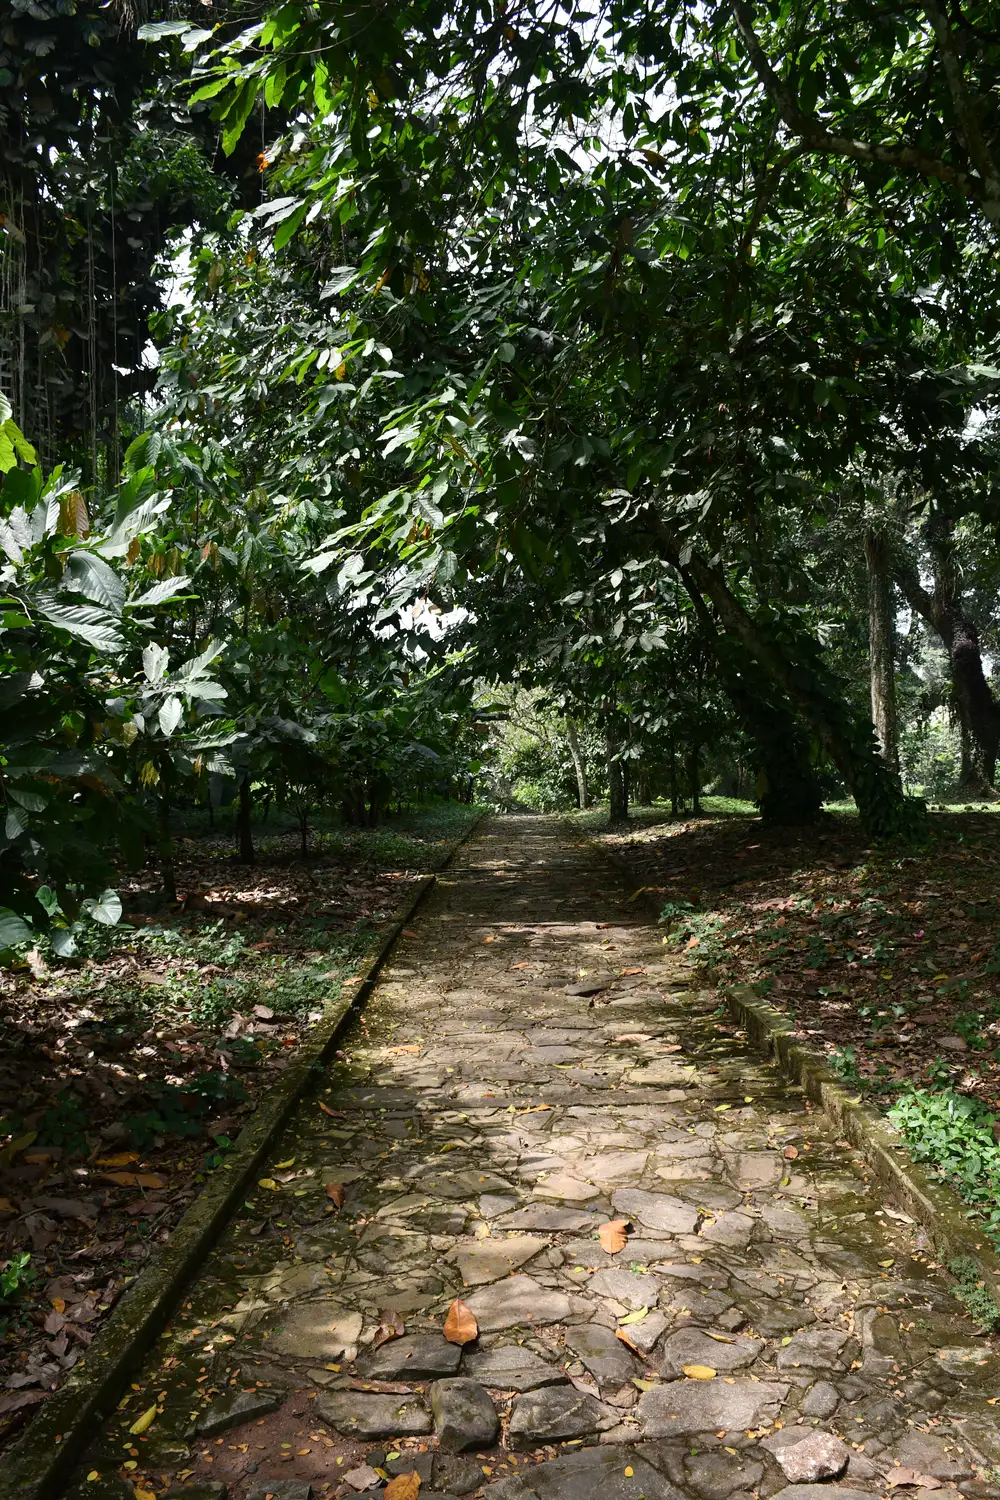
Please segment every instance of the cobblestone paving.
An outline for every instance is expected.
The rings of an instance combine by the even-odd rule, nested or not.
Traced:
[[[191,1496],[303,1498],[378,1493],[392,1475],[419,1473],[421,1498],[479,1494],[490,1500],[771,1500],[855,1500],[910,1478],[909,1494],[996,1496],[998,1353],[963,1314],[915,1228],[867,1187],[861,1163],[770,1065],[752,1057],[707,992],[699,992],[615,875],[551,821],[498,819],[466,847],[396,951],[340,1064],[299,1116],[242,1217],[231,1226],[125,1408],[98,1441],[87,1465],[104,1475],[123,1458],[158,1496],[170,1482]],[[476,1314],[480,1338],[462,1349],[442,1338],[443,1317],[457,1296]],[[609,1218],[630,1222],[625,1250],[606,1253],[596,1231]],[[146,1435],[129,1438],[127,1429],[155,1398],[158,1412]],[[379,1343],[394,1313],[405,1335]],[[347,1195],[338,1210],[326,1188],[339,1182]]]

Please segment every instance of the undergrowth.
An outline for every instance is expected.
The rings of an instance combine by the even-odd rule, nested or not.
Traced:
[[[1000,1248],[1000,1149],[994,1131],[1000,1131],[1000,1122],[982,1102],[948,1089],[939,1090],[911,1089],[902,1095],[888,1112],[889,1121],[899,1130],[915,1159],[931,1164],[958,1193],[981,1221],[993,1245]]]

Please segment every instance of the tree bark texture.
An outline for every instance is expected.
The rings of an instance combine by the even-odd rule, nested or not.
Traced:
[[[239,861],[245,864],[255,864],[255,851],[252,838],[251,813],[252,803],[252,791],[249,775],[245,775],[240,782],[237,817]]]
[[[573,720],[567,718],[566,725],[567,741],[574,767],[577,784],[578,805],[581,810],[586,808],[589,804],[589,793],[585,760],[580,745],[578,728]]]
[[[910,558],[896,557],[896,579],[911,608],[936,632],[947,652],[955,704],[962,731],[962,791],[973,797],[993,798],[1000,743],[1000,710],[985,674],[978,630],[964,609],[949,527],[938,518],[932,518],[925,532],[932,560],[933,582],[930,593],[922,585]]]
[[[627,777],[625,764],[618,756],[621,746],[615,726],[609,721],[606,730],[607,769],[609,789],[609,820],[613,825],[626,822],[629,814]]]
[[[892,583],[889,540],[884,531],[872,527],[865,533],[864,544],[868,589],[870,686],[873,722],[883,758],[895,776],[899,775],[898,720],[895,675],[895,639]]]

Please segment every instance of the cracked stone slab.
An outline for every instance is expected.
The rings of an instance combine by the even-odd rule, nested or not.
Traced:
[[[462,1360],[462,1371],[486,1386],[498,1389],[525,1392],[546,1386],[564,1383],[568,1379],[562,1370],[544,1360],[534,1351],[519,1345],[506,1345],[478,1351],[465,1350]]]
[[[528,1236],[513,1236],[505,1239],[490,1239],[457,1249],[455,1259],[465,1285],[479,1285],[497,1281],[509,1275],[548,1247],[549,1241]]]
[[[569,1300],[563,1293],[544,1287],[528,1276],[515,1275],[469,1295],[464,1299],[476,1318],[480,1331],[487,1333],[524,1325],[528,1327],[560,1322],[567,1318],[571,1311]]]
[[[641,1373],[643,1368],[612,1329],[593,1323],[578,1325],[569,1329],[566,1334],[567,1347],[572,1350],[601,1387],[618,1388]]]
[[[548,1387],[519,1395],[513,1405],[509,1430],[510,1445],[516,1450],[525,1450],[552,1443],[586,1437],[618,1425],[621,1415],[592,1396],[569,1385]]]
[[[682,1493],[637,1450],[628,1446],[616,1448],[599,1447],[566,1454],[557,1459],[526,1469],[522,1475],[516,1475],[487,1486],[483,1493],[486,1500],[684,1500]]]
[[[719,1431],[730,1432],[743,1431],[772,1423],[776,1418],[789,1388],[785,1383],[736,1379],[730,1383],[723,1379],[701,1380],[684,1379],[645,1392],[641,1395],[638,1406],[638,1417],[645,1437],[670,1437]]]
[[[660,1373],[667,1379],[679,1378],[685,1365],[699,1364],[714,1368],[719,1372],[728,1374],[752,1364],[766,1346],[762,1339],[729,1335],[714,1339],[709,1333],[697,1328],[686,1328],[671,1334],[663,1341]]]
[[[433,1429],[433,1419],[417,1396],[349,1392],[321,1393],[313,1406],[320,1419],[343,1435],[369,1439],[428,1435]]]
[[[665,1194],[658,1194],[632,1188],[618,1188],[612,1195],[613,1206],[619,1213],[636,1219],[647,1228],[671,1234],[694,1234],[701,1216],[695,1208],[678,1198]]]
[[[430,1390],[430,1404],[439,1445],[443,1451],[454,1454],[489,1448],[496,1442],[500,1429],[499,1417],[487,1392],[481,1384],[472,1379],[459,1377],[435,1381]]]
[[[364,1376],[389,1381],[429,1378],[441,1378],[458,1373],[462,1352],[460,1346],[449,1343],[440,1335],[428,1334],[404,1335],[359,1358],[358,1369]]]
[[[348,1349],[356,1345],[363,1326],[362,1313],[339,1308],[329,1302],[308,1302],[296,1305],[282,1315],[279,1327],[270,1337],[267,1347],[269,1351],[318,1361],[335,1360]]]

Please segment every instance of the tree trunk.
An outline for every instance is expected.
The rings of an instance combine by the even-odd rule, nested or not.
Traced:
[[[724,628],[764,670],[776,689],[791,703],[837,766],[855,800],[863,827],[872,838],[891,838],[916,832],[923,824],[923,809],[912,799],[907,799],[878,752],[872,726],[856,720],[836,680],[823,661],[819,645],[804,634],[792,634],[785,625],[780,633],[754,618],[729,588],[722,571],[693,555],[682,568],[680,544],[666,525],[659,525],[656,532],[666,544],[667,557],[712,601]]]
[[[703,597],[685,568],[680,570],[706,639],[714,654],[726,692],[746,733],[754,744],[756,781],[753,792],[765,823],[792,826],[816,822],[822,810],[822,790],[813,763],[809,738],[781,695],[777,694],[765,671],[730,637],[719,634]],[[670,744],[672,787],[677,786],[673,743]]]
[[[158,843],[161,879],[164,895],[169,902],[177,902],[177,891],[171,830],[171,772],[161,763],[160,770],[160,793],[158,801]]]
[[[574,767],[577,784],[578,805],[581,810],[586,808],[589,804],[589,800],[586,765],[580,745],[578,729],[576,723],[570,719],[566,719],[567,741]]]
[[[246,864],[255,864],[255,851],[252,839],[251,812],[252,800],[252,792],[249,772],[240,780],[237,817],[238,851],[239,862]]]
[[[690,747],[688,759],[688,773],[691,792],[692,813],[699,816],[702,812],[701,799],[701,783],[700,746],[696,743]]]
[[[628,790],[624,762],[617,757],[620,746],[615,729],[609,720],[606,732],[607,768],[609,791],[609,820],[612,825],[623,823],[628,820]]]
[[[883,758],[895,776],[899,776],[898,727],[895,672],[893,589],[890,571],[890,550],[885,531],[872,528],[865,533],[864,544],[868,584],[869,647],[872,717]]]
[[[924,589],[909,558],[896,558],[896,578],[909,605],[938,634],[948,655],[955,705],[961,725],[963,746],[961,788],[966,796],[992,800],[1000,742],[1000,710],[984,672],[978,630],[963,610],[949,527],[935,516],[925,529],[934,569],[933,594]]]

